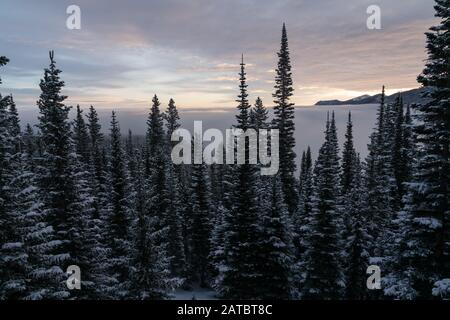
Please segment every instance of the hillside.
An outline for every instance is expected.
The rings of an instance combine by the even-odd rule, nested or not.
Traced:
[[[319,101],[314,105],[347,105],[370,104],[376,104],[380,102],[381,94],[371,95],[364,95],[347,100],[343,101],[335,99],[331,100],[325,100]],[[407,91],[401,93],[404,103],[408,104],[415,103],[422,103],[427,102],[428,99],[422,97],[424,93],[430,92],[431,89],[427,88],[418,88]],[[386,103],[390,103],[394,101],[398,97],[399,93],[395,93],[386,97]]]

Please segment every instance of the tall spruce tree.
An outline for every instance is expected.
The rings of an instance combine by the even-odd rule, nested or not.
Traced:
[[[54,240],[53,230],[46,222],[46,217],[43,211],[36,180],[36,175],[32,170],[34,161],[29,161],[33,155],[27,154],[27,148],[21,149],[22,142],[18,115],[11,98],[9,109],[9,145],[10,154],[9,161],[10,177],[7,190],[2,190],[2,195],[9,194],[9,201],[5,217],[3,210],[2,218],[6,218],[2,223],[1,234],[5,237],[0,248],[0,269],[4,271],[0,275],[2,280],[0,286],[0,298],[5,299],[30,299],[34,300],[55,298],[54,289],[59,286],[59,276],[62,270],[56,265],[57,259],[52,253],[60,243]],[[4,113],[0,104],[0,119]],[[4,123],[0,120],[0,133]]]
[[[251,110],[250,115],[250,119],[251,127],[255,129],[255,130],[264,129],[268,129],[269,126],[268,121],[268,111],[263,104],[262,98],[258,97],[257,98],[253,107]]]
[[[231,196],[233,203],[229,214],[225,216],[224,222],[226,227],[224,243],[224,261],[218,278],[220,279],[219,293],[223,298],[244,299],[256,299],[260,293],[261,279],[261,229],[259,223],[258,193],[256,179],[256,166],[248,164],[248,160],[243,164],[235,165],[233,169],[234,183]],[[245,65],[242,60],[239,76],[240,83],[239,87],[240,91],[238,97],[238,113],[236,117],[238,129],[245,130],[249,128],[249,109],[246,79],[245,74]],[[245,154],[248,154],[249,144],[245,144]]]
[[[371,250],[371,256],[381,259],[391,253],[390,246],[393,242],[392,226],[392,222],[394,218],[393,199],[393,190],[395,190],[395,181],[392,166],[392,141],[393,135],[391,124],[390,110],[385,103],[385,89],[383,85],[380,105],[378,110],[376,126],[370,137],[370,142],[368,146],[369,153],[366,159],[366,167],[365,178],[368,195],[368,204],[370,231],[374,244]]]
[[[164,115],[160,109],[160,103],[158,98],[155,94],[152,101],[152,105],[147,122],[148,128],[147,132],[146,151],[146,169],[151,187],[149,196],[151,200],[149,206],[150,214],[154,215],[155,224],[155,229],[166,230],[160,233],[160,241],[166,243],[167,247],[167,254],[170,261],[170,269],[173,274],[177,275],[181,275],[183,271],[185,259],[184,247],[182,239],[182,229],[180,209],[179,206],[180,200],[177,188],[178,183],[170,157],[169,146],[164,126]],[[171,107],[175,108],[174,103]]]
[[[18,137],[20,140],[20,132],[16,136],[11,115],[8,109],[12,103],[12,97],[8,96],[4,97],[0,97],[0,194],[0,283],[0,299],[18,299],[26,294],[26,289],[27,256],[22,239],[20,227],[21,217],[14,200],[14,188],[13,183],[17,170],[17,156],[20,156],[15,147]]]
[[[104,160],[104,138],[101,129],[97,112],[93,106],[90,105],[89,112],[86,116],[88,121],[86,125],[89,133],[90,171],[92,175],[93,185],[93,199],[94,215],[99,221],[104,220],[107,203],[107,168]],[[104,232],[104,229],[99,231]]]
[[[296,171],[296,165],[295,161],[296,155],[294,151],[295,143],[294,133],[295,129],[294,119],[295,115],[294,103],[290,102],[294,91],[293,86],[287,34],[285,24],[283,24],[281,42],[281,48],[278,54],[278,65],[276,71],[274,101],[275,105],[274,110],[274,117],[272,127],[279,130],[279,146],[280,170],[282,186],[283,191],[289,211],[292,215],[296,208],[298,200],[298,195],[296,183],[294,175]]]
[[[169,263],[166,253],[166,244],[160,241],[159,236],[160,230],[158,225],[157,216],[149,214],[149,199],[148,195],[150,186],[148,185],[144,174],[143,161],[138,161],[136,168],[137,173],[134,186],[136,194],[134,207],[135,211],[132,226],[132,240],[133,240],[131,265],[130,284],[130,294],[133,299],[164,299],[169,297],[169,293],[177,283],[170,277]]]
[[[343,148],[342,161],[342,173],[340,181],[341,185],[341,193],[345,196],[350,189],[350,186],[353,180],[353,174],[355,173],[354,168],[354,163],[352,162],[356,160],[356,152],[354,147],[353,138],[353,125],[351,117],[351,112],[349,112],[348,117],[347,127],[345,135],[345,140]]]
[[[262,209],[262,238],[261,249],[263,254],[261,272],[262,273],[259,286],[258,298],[263,299],[291,299],[297,296],[294,284],[294,272],[295,252],[293,242],[293,228],[290,216],[282,195],[280,178],[276,175],[271,182],[271,191],[269,195],[268,207]]]
[[[363,300],[369,298],[369,293],[366,284],[367,277],[366,272],[369,264],[370,252],[370,244],[372,239],[369,234],[366,222],[367,220],[367,195],[363,181],[360,161],[359,156],[354,153],[350,169],[352,173],[348,175],[351,177],[345,193],[343,197],[342,207],[345,220],[343,239],[343,264],[345,279],[345,298],[351,300]]]
[[[429,86],[434,88],[431,94],[431,102],[416,107],[418,120],[415,129],[419,145],[417,169],[409,186],[409,194],[407,203],[405,208],[410,217],[409,231],[407,235],[407,246],[403,253],[405,260],[411,268],[410,278],[413,295],[418,298],[428,299],[433,297],[433,286],[441,287],[450,276],[450,188],[449,184],[450,178],[450,82],[449,67],[450,53],[448,49],[450,42],[450,0],[436,0],[435,7],[435,16],[441,20],[437,26],[430,27],[430,31],[426,33],[427,41],[428,60],[422,74],[418,77],[418,81],[425,86]],[[435,295],[442,291],[435,288]]]
[[[107,230],[107,245],[109,249],[109,263],[108,270],[110,277],[114,280],[110,293],[113,297],[120,298],[125,298],[129,293],[130,257],[131,250],[130,241],[130,224],[132,216],[131,204],[129,197],[129,182],[126,167],[124,151],[122,147],[122,140],[119,125],[117,121],[115,112],[113,110],[111,122],[110,145],[111,150],[109,170],[109,179],[108,183],[110,187],[109,198],[109,207],[107,219],[108,225]]]
[[[340,175],[337,135],[334,116],[334,112],[331,121],[327,120],[325,136],[325,141],[320,149],[314,170],[314,176],[312,210],[307,222],[308,241],[308,248],[304,254],[304,267],[305,277],[301,294],[304,299],[336,299],[342,296],[343,280],[340,259],[339,235],[342,228],[342,222],[338,214],[339,193],[336,187],[339,183],[339,176]]]
[[[302,258],[307,246],[308,225],[307,223],[311,213],[312,197],[313,172],[311,152],[309,145],[307,151],[302,154],[301,167],[299,183],[299,199],[298,208],[293,217],[293,222],[295,234],[294,243],[296,250],[296,254],[299,264],[299,268],[302,269],[301,265],[303,264]],[[303,280],[299,279],[297,280],[300,282]]]
[[[194,164],[192,167],[192,177],[191,181],[192,197],[192,220],[190,233],[191,243],[191,259],[190,264],[194,279],[199,281],[200,286],[205,287],[209,285],[210,279],[210,263],[209,259],[211,247],[211,237],[212,223],[214,216],[211,200],[212,196],[210,192],[211,188],[207,166],[204,164]]]
[[[48,222],[55,231],[56,239],[60,241],[61,245],[55,255],[62,270],[59,276],[62,286],[53,293],[58,297],[67,296],[63,270],[70,264],[79,264],[83,257],[83,240],[79,238],[83,227],[80,221],[84,221],[85,210],[88,206],[81,192],[82,187],[78,185],[77,166],[76,157],[73,156],[73,144],[71,136],[71,130],[68,115],[70,108],[64,105],[65,96],[60,94],[64,84],[59,75],[61,71],[56,67],[53,52],[50,52],[50,66],[45,69],[44,77],[39,84],[42,92],[37,103],[40,111],[39,119],[40,139],[42,146],[42,154],[39,164],[39,180],[44,206],[44,212],[48,218]]]
[[[169,101],[168,107],[164,115],[164,117],[166,121],[167,131],[167,135],[170,141],[170,138],[173,132],[180,127],[180,122],[179,124],[180,119],[177,108],[176,109],[175,101],[171,98]]]

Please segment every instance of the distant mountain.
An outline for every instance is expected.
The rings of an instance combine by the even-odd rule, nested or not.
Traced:
[[[375,104],[380,103],[381,98],[381,94],[377,94],[372,96],[368,95],[364,95],[356,97],[355,98],[343,101],[339,100],[328,100],[318,101],[315,105],[319,106],[322,105],[347,105],[370,104]],[[405,104],[418,103],[424,103],[430,100],[427,98],[422,98],[423,94],[431,92],[431,88],[419,88],[401,92],[402,97]],[[386,103],[393,103],[400,93],[395,93],[385,98]]]

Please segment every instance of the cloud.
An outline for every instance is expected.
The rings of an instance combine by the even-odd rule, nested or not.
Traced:
[[[307,1],[292,0],[274,1],[265,0],[193,1],[172,0],[160,1],[78,0],[82,15],[82,30],[69,30],[65,28],[66,8],[72,1],[44,1],[3,0],[0,6],[0,48],[11,60],[2,77],[8,87],[18,94],[20,89],[37,87],[43,69],[48,63],[47,50],[55,49],[58,66],[64,71],[62,75],[67,84],[67,91],[77,95],[70,100],[101,101],[102,107],[120,107],[127,99],[138,100],[125,107],[139,106],[138,101],[150,100],[155,91],[165,97],[174,96],[181,107],[210,107],[212,103],[218,103],[217,107],[234,106],[241,53],[245,56],[251,100],[258,94],[270,105],[282,21],[287,23],[294,81],[297,88],[317,87],[322,89],[295,91],[296,105],[309,105],[320,99],[346,97],[350,94],[375,92],[384,84],[389,88],[409,88],[417,86],[416,77],[423,67],[425,37],[423,33],[434,23],[432,1],[414,0],[380,0],[376,2],[381,8],[382,30],[367,30],[366,25],[366,8],[373,0],[329,0]],[[22,94],[17,101],[28,105],[38,97],[26,99]]]

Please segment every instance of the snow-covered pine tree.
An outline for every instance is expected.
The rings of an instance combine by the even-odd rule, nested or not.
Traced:
[[[293,229],[295,233],[294,239],[295,251],[297,259],[298,269],[303,271],[303,255],[307,247],[308,227],[308,220],[311,214],[312,196],[313,174],[311,151],[308,145],[307,151],[302,154],[301,167],[299,183],[299,201],[297,210],[293,216]],[[302,273],[298,274],[299,278],[298,281],[301,288],[302,278]]]
[[[253,107],[250,111],[250,128],[255,129],[258,136],[261,134],[260,129],[269,129],[270,126],[268,122],[268,111],[263,104],[262,99],[258,96]],[[258,138],[257,144],[257,148],[258,164],[259,162],[259,140]],[[270,136],[267,138],[270,139]]]
[[[295,161],[296,155],[294,151],[295,143],[294,133],[295,129],[294,119],[295,115],[294,103],[290,100],[293,94],[293,85],[287,35],[285,24],[283,24],[281,42],[281,48],[278,54],[278,65],[276,71],[274,101],[275,105],[274,110],[274,118],[272,122],[272,127],[279,130],[279,149],[280,167],[279,169],[281,174],[282,188],[290,214],[295,211],[297,205],[298,199],[297,183],[294,175],[296,171],[296,165]]]
[[[192,260],[189,258],[190,246],[190,235],[192,210],[191,183],[191,177],[190,166],[182,164],[178,165],[173,164],[170,158],[171,149],[177,142],[171,140],[172,133],[180,127],[180,117],[174,100],[170,98],[168,106],[163,116],[166,123],[166,153],[168,158],[167,167],[168,186],[173,191],[169,191],[171,207],[177,207],[169,213],[173,232],[178,237],[171,240],[170,251],[173,256],[171,263],[171,268],[175,274],[179,276],[184,273],[185,279],[190,277],[185,273],[189,272],[189,267],[185,264]],[[181,238],[182,246],[180,246],[180,236]],[[187,281],[184,285],[188,286]]]
[[[369,153],[366,159],[365,181],[368,194],[368,208],[370,223],[370,233],[373,238],[373,247],[371,251],[371,256],[379,260],[392,253],[391,246],[393,242],[392,223],[394,217],[392,193],[395,188],[395,180],[392,168],[392,147],[393,135],[391,123],[390,112],[385,103],[385,89],[383,85],[380,105],[378,110],[376,127],[370,137],[370,142],[368,146]]]
[[[213,285],[217,292],[221,291],[220,285],[221,287],[222,278],[226,264],[226,243],[225,241],[229,227],[228,223],[232,221],[230,214],[233,210],[234,203],[233,198],[235,182],[234,170],[233,166],[227,165],[222,165],[222,193],[220,202],[218,203],[213,223],[214,227],[211,234],[211,252],[210,254],[211,274],[214,278]]]
[[[74,148],[71,136],[71,130],[68,115],[70,108],[64,105],[65,96],[60,94],[64,84],[59,75],[61,71],[56,67],[53,52],[50,52],[50,66],[45,69],[44,77],[39,84],[42,92],[37,103],[40,111],[39,119],[40,139],[42,146],[42,155],[39,160],[38,178],[44,206],[44,212],[50,225],[54,228],[56,239],[61,241],[61,245],[57,251],[55,257],[58,261],[59,266],[64,270],[70,264],[80,264],[84,261],[87,265],[85,258],[86,251],[85,242],[81,239],[85,225],[84,225],[90,204],[90,200],[87,196],[89,190],[84,189],[83,181],[79,181],[77,157],[73,152]],[[55,297],[67,297],[67,290],[64,279],[65,275],[61,273],[61,291],[54,292]]]
[[[340,183],[340,202],[339,213],[343,223],[343,227],[341,231],[341,242],[342,252],[340,257],[345,279],[345,298],[352,300],[361,300],[367,298],[367,288],[365,283],[367,266],[369,261],[370,238],[368,234],[366,203],[367,199],[362,178],[362,171],[359,156],[354,148],[353,135],[353,124],[350,111],[349,111],[345,139],[343,148]]]
[[[18,135],[15,134],[11,115],[8,109],[13,102],[11,96],[2,97],[0,94],[0,199],[0,299],[17,299],[25,296],[26,287],[27,257],[19,227],[21,218],[20,213],[14,202],[14,189],[12,184],[17,173],[17,160],[20,160],[20,153],[17,152],[15,145],[20,137],[20,130]]]
[[[211,247],[211,238],[212,222],[214,218],[213,208],[211,202],[211,186],[209,178],[208,169],[205,164],[192,164],[191,182],[192,198],[191,202],[192,206],[192,219],[190,232],[191,246],[191,259],[190,264],[192,280],[198,281],[201,287],[207,287],[210,282],[210,263],[209,259]]]
[[[340,262],[340,230],[342,230],[342,221],[338,215],[339,195],[338,189],[340,172],[337,135],[334,116],[334,112],[331,120],[327,120],[325,136],[325,141],[319,151],[319,155],[314,168],[314,178],[312,202],[312,209],[306,225],[308,236],[307,241],[308,247],[304,254],[304,267],[305,277],[301,293],[303,299],[336,299],[342,297],[343,280]]]
[[[353,136],[353,124],[350,111],[349,111],[344,145],[343,146],[340,185],[340,201],[339,214],[343,222],[343,228],[341,231],[341,242],[342,252],[340,257],[344,272],[346,281],[346,292],[345,296],[350,299],[361,299],[358,289],[360,285],[357,281],[361,280],[361,276],[364,276],[364,272],[360,274],[356,264],[360,262],[360,245],[359,240],[360,234],[360,230],[355,228],[360,228],[359,222],[354,219],[361,218],[359,215],[361,208],[357,207],[361,204],[361,196],[354,194],[356,188],[361,192],[361,186],[356,184],[361,183],[361,167],[354,147]],[[352,292],[352,286],[356,286],[355,292]],[[361,265],[362,269],[367,263]],[[366,257],[367,262],[369,257]]]
[[[23,248],[23,244],[18,233],[17,224],[20,218],[12,200],[14,191],[11,187],[14,169],[12,164],[15,155],[11,125],[11,121],[8,109],[11,100],[11,96],[2,97],[0,94],[0,299],[4,299],[19,298],[26,289],[25,283],[26,263],[26,254]],[[0,56],[0,67],[6,64],[8,61],[7,57]]]
[[[342,161],[342,168],[340,181],[341,187],[341,193],[344,197],[350,189],[350,185],[354,179],[353,178],[353,174],[355,174],[354,162],[356,159],[356,152],[354,147],[353,138],[353,125],[351,116],[351,112],[349,112],[348,117],[347,127],[345,135],[345,140],[343,148]]]
[[[166,139],[164,130],[163,115],[160,110],[160,103],[158,97],[155,95],[152,100],[152,105],[147,122],[147,131],[145,155],[145,172],[148,173],[149,183],[152,185],[155,193],[151,195],[152,203],[150,204],[151,210],[154,214],[158,215],[162,225],[164,223],[167,206],[167,201],[165,189],[165,170],[166,150],[165,143]]]
[[[180,127],[180,122],[179,124],[180,118],[174,100],[171,98],[169,101],[168,107],[165,113],[164,114],[164,118],[166,121],[167,133],[168,139],[170,142],[170,138],[173,132]]]
[[[417,167],[412,182],[408,184],[409,193],[405,209],[410,218],[409,231],[407,235],[407,246],[403,253],[404,260],[410,268],[410,279],[412,290],[412,295],[417,298],[428,299],[433,298],[433,286],[443,283],[442,280],[450,278],[450,184],[450,82],[449,67],[450,53],[448,49],[450,42],[450,0],[436,0],[435,7],[435,16],[440,19],[440,23],[432,28],[426,33],[427,41],[428,60],[422,74],[418,77],[418,81],[425,86],[433,87],[431,94],[431,102],[416,107],[417,113],[417,123],[415,127],[418,144],[418,158]]]
[[[262,209],[262,241],[261,245],[262,255],[262,266],[258,269],[262,271],[260,281],[262,282],[258,284],[259,290],[257,294],[259,299],[277,299],[286,300],[291,299],[297,296],[294,284],[294,274],[295,252],[293,241],[293,229],[291,219],[286,205],[284,201],[279,175],[272,178],[268,203],[268,207]]]
[[[170,276],[169,261],[166,254],[166,244],[160,241],[160,231],[156,215],[149,214],[149,203],[150,201],[148,196],[150,187],[145,178],[143,161],[137,161],[136,166],[137,173],[134,187],[136,194],[134,208],[135,214],[132,225],[132,252],[130,282],[130,297],[134,299],[163,299],[168,298],[176,283]]]
[[[169,267],[173,275],[178,276],[185,276],[186,268],[186,258],[184,249],[183,234],[183,209],[181,203],[179,181],[173,163],[168,159],[165,165],[165,191],[167,194],[167,201],[168,205],[165,219],[168,227],[167,252],[170,263]],[[170,154],[169,144],[167,148],[166,154]]]
[[[362,178],[362,171],[359,156],[354,152],[350,169],[352,173],[348,174],[351,178],[348,185],[342,201],[342,212],[345,216],[345,231],[343,234],[343,263],[345,278],[345,298],[351,300],[362,300],[368,298],[368,290],[366,284],[367,277],[366,272],[369,262],[370,254],[371,238],[368,232],[367,218],[367,195]]]
[[[77,190],[75,207],[79,214],[73,221],[72,231],[77,253],[77,264],[83,272],[82,284],[83,288],[83,292],[76,292],[78,298],[83,299],[87,298],[91,299],[103,297],[103,287],[105,283],[103,264],[106,257],[106,250],[103,243],[102,228],[104,224],[98,211],[99,201],[97,197],[96,190],[97,183],[93,166],[89,131],[83,116],[83,110],[77,105],[77,113],[73,125],[73,137],[75,153],[71,153],[72,174],[75,179],[75,186]]]
[[[188,210],[186,208],[192,204],[189,198],[185,203],[183,200],[190,196],[189,190],[190,188],[185,178],[187,168],[183,165],[174,165],[170,156],[173,146],[178,142],[171,142],[172,133],[180,127],[180,119],[177,108],[173,99],[170,99],[167,109],[163,115],[166,125],[166,135],[164,138],[166,160],[164,165],[166,184],[166,190],[168,202],[167,215],[167,223],[169,227],[168,249],[167,249],[170,260],[170,269],[173,275],[180,276],[186,276],[187,269],[185,247],[183,234],[184,222],[184,215]]]
[[[90,105],[89,112],[86,116],[88,121],[86,124],[89,135],[89,149],[90,153],[89,168],[93,182],[93,196],[94,218],[100,221],[104,220],[107,203],[107,165],[105,164],[104,149],[104,138],[101,129],[97,112],[93,106]],[[103,227],[100,231],[104,232]],[[105,223],[101,224],[105,226]]]
[[[54,240],[53,230],[46,222],[46,217],[42,210],[42,203],[39,197],[39,191],[37,187],[36,175],[33,170],[32,154],[27,154],[28,147],[21,149],[22,144],[19,118],[15,106],[11,100],[9,111],[10,134],[12,146],[10,159],[11,177],[9,189],[11,195],[9,208],[11,209],[8,220],[14,227],[15,240],[2,247],[1,262],[7,262],[6,266],[2,265],[1,270],[7,270],[9,278],[0,285],[1,296],[5,298],[34,299],[32,300],[54,298],[54,289],[59,287],[59,280],[62,270],[55,264],[56,260],[52,253],[61,242]]]
[[[231,197],[233,202],[230,213],[225,216],[225,225],[224,254],[225,260],[221,266],[218,278],[221,282],[218,286],[220,295],[225,298],[240,299],[253,299],[258,297],[261,291],[260,286],[264,285],[261,281],[261,249],[261,228],[259,218],[257,179],[256,166],[249,164],[247,159],[245,163],[233,166],[232,170],[234,175],[232,193]],[[250,124],[248,99],[245,69],[245,65],[242,58],[239,85],[240,92],[237,99],[238,105],[237,123],[236,128],[244,130],[248,129]],[[247,156],[249,147],[246,142],[245,147],[245,153]]]
[[[160,103],[158,97],[155,95],[152,100],[152,105],[147,122],[148,125],[145,158],[145,170],[148,174],[148,183],[152,186],[150,190],[150,201],[149,208],[150,214],[155,216],[155,227],[161,230],[165,229],[165,232],[160,232],[160,242],[167,244],[167,253],[170,263],[170,269],[173,274],[180,275],[183,271],[183,265],[185,260],[184,247],[182,239],[182,228],[177,185],[177,178],[174,172],[173,164],[170,158],[170,148],[164,128],[164,115],[160,110]],[[173,103],[172,109],[176,107]]]
[[[108,183],[110,187],[109,198],[109,206],[107,214],[107,237],[106,242],[109,252],[107,269],[110,277],[114,280],[110,289],[110,296],[117,298],[125,298],[129,293],[130,256],[131,252],[130,235],[130,225],[133,214],[129,197],[129,184],[128,173],[126,169],[125,156],[122,146],[122,140],[118,121],[117,121],[115,112],[113,110],[112,114],[110,140],[110,147],[111,151],[109,169],[109,179]]]
[[[263,129],[267,129],[269,128],[268,119],[268,111],[263,104],[262,98],[258,97],[257,98],[253,107],[250,112],[250,121],[251,127],[255,129],[256,130]]]

